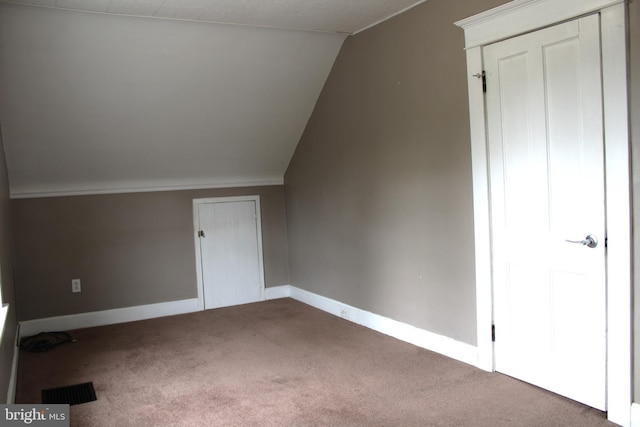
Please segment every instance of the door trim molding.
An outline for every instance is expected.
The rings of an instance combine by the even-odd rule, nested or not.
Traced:
[[[535,30],[583,15],[600,11],[611,6],[625,3],[625,0],[515,0],[505,4],[456,22],[455,25],[463,28],[465,37],[465,48],[469,49],[473,47],[481,46]]]
[[[243,196],[220,197],[193,199],[193,230],[194,244],[196,263],[197,289],[197,298],[200,311],[205,310],[204,293],[204,283],[202,275],[202,262],[200,246],[200,239],[198,235],[199,227],[199,205],[203,204],[214,203],[254,201],[256,206],[258,251],[260,280],[261,282],[261,294],[260,301],[265,301],[265,280],[261,221],[261,216],[260,195],[247,195]]]
[[[483,71],[482,46],[490,43],[554,24],[589,13],[600,12],[603,73],[603,104],[605,139],[605,181],[608,248],[607,261],[607,411],[609,420],[620,425],[630,425],[632,396],[631,327],[632,286],[631,273],[631,218],[629,132],[628,126],[627,7],[624,0],[517,0],[458,22],[465,32],[470,120],[474,209],[477,316],[478,368],[494,371],[494,352],[489,329],[492,322],[492,273],[489,176],[484,99],[481,80],[474,76]]]

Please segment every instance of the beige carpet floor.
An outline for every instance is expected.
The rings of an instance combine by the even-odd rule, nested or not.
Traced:
[[[99,400],[71,407],[71,426],[537,426],[610,426],[603,413],[500,374],[489,373],[372,331],[290,299],[260,303],[150,320],[72,331],[77,342],[63,345],[43,353],[21,352],[16,403],[41,403],[40,390],[91,381]]]

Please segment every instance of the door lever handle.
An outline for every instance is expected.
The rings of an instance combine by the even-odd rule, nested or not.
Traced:
[[[598,241],[596,237],[592,235],[588,235],[582,240],[576,241],[567,239],[564,241],[571,243],[580,244],[586,246],[590,248],[596,248],[598,244]]]

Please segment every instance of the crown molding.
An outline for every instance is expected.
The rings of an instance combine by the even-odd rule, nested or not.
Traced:
[[[44,190],[26,190],[10,191],[10,199],[20,199],[73,196],[80,196],[110,194],[153,192],[189,190],[227,188],[254,187],[263,186],[280,185],[284,184],[284,178],[270,178],[247,181],[213,181],[208,183],[194,184],[142,185],[126,185],[109,187],[97,185],[74,189],[61,187]]]

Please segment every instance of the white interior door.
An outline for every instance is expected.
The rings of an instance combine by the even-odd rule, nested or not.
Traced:
[[[255,302],[263,300],[264,287],[262,277],[262,257],[258,210],[254,200],[226,201],[203,203],[197,205],[198,212],[199,239],[204,306],[207,309]]]
[[[606,384],[606,359],[605,208],[599,19],[598,14],[586,17],[486,46],[483,50],[487,83],[487,118],[491,203],[495,345],[495,369],[599,409],[605,410]],[[594,248],[566,240],[584,240],[589,234],[599,241]]]

